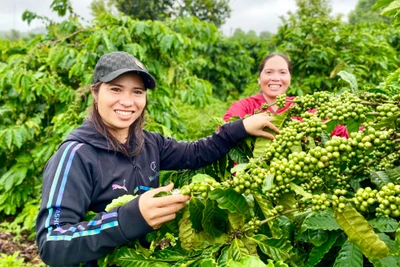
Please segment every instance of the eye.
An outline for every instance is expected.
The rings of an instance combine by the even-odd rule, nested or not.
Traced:
[[[135,95],[141,95],[145,94],[145,90],[139,89],[135,89],[134,92]]]
[[[121,88],[117,87],[111,87],[110,90],[116,92],[120,92],[121,90]]]

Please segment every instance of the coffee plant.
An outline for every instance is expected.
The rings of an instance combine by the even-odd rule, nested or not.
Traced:
[[[161,177],[165,182],[173,180],[181,194],[192,196],[190,200],[174,221],[166,223],[157,231],[147,234],[145,241],[136,241],[115,251],[101,260],[102,265],[136,266],[134,264],[165,266],[248,266],[252,264],[259,266],[369,266],[398,266],[400,262],[400,166],[400,103],[398,95],[384,95],[377,93],[352,93],[346,91],[337,95],[326,92],[319,92],[294,99],[295,104],[285,113],[274,115],[274,123],[279,126],[280,132],[273,141],[262,138],[248,138],[221,160],[197,172],[170,173]],[[277,101],[282,102],[283,95]]]

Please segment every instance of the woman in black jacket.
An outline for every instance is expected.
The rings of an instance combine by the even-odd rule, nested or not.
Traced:
[[[216,160],[225,154],[248,134],[273,138],[273,136],[262,130],[266,127],[278,132],[277,128],[270,122],[271,118],[265,114],[259,114],[248,118],[223,125],[218,133],[195,142],[181,142],[142,129],[146,102],[146,89],[155,89],[155,80],[147,71],[143,64],[130,54],[123,52],[114,52],[102,56],[95,67],[91,89],[94,100],[92,112],[82,125],[73,131],[62,144],[46,165],[43,178],[42,202],[37,220],[37,241],[43,261],[52,266],[75,266],[85,261],[87,266],[96,266],[96,260],[110,252],[117,246],[123,245],[160,227],[163,223],[174,219],[177,211],[183,208],[189,196],[178,195],[156,198],[152,197],[160,191],[172,191],[173,184],[159,188],[159,170],[193,169],[201,167]],[[105,208],[112,200],[125,194],[141,194],[125,205],[105,213]],[[85,214],[89,211],[98,213],[91,221],[84,221]]]

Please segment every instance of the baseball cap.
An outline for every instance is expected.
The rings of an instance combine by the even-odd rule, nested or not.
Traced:
[[[134,72],[138,73],[141,77],[143,81],[145,87],[150,89],[154,89],[156,85],[155,79],[150,75],[144,65],[136,58],[130,54],[125,52],[112,52],[101,56],[94,69],[93,79],[92,80],[93,84],[99,82],[109,82],[121,75],[128,72]]]

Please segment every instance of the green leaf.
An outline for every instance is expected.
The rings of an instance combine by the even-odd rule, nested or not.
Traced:
[[[118,252],[115,263],[121,265],[119,266],[128,267],[135,267],[139,266],[144,267],[150,267],[155,266],[155,263],[153,259],[149,259],[145,257],[144,256],[133,249],[125,247],[122,247]],[[161,261],[157,261],[156,265],[162,267],[166,266],[170,266],[169,264]]]
[[[400,167],[397,167],[393,169],[386,170],[386,172],[388,175],[391,181],[400,181]]]
[[[276,261],[289,259],[289,255],[293,248],[288,240],[281,238],[275,239],[277,238],[270,238],[264,235],[259,234],[257,235],[252,236],[254,237],[249,237],[249,239],[257,243],[262,252],[268,256],[272,259]]]
[[[316,246],[320,246],[325,243],[328,239],[329,238],[329,234],[327,231],[323,230],[313,230],[311,228],[308,232],[308,236],[312,244]]]
[[[235,213],[228,213],[228,219],[232,229],[236,230],[240,230],[244,226],[246,219],[244,215],[243,214]]]
[[[187,257],[186,253],[183,254],[177,251],[171,250],[169,246],[168,248],[161,250],[155,252],[151,254],[151,258],[154,259],[161,260],[167,262],[176,261],[180,261],[186,259]]]
[[[400,8],[400,0],[393,0],[389,5],[382,10],[381,14],[383,15],[390,16],[394,13],[395,14],[399,14]]]
[[[198,174],[197,174],[192,177],[192,183],[200,183],[206,180],[206,179],[210,179],[215,180],[214,178],[206,174],[200,174],[202,173]]]
[[[262,137],[257,137],[254,145],[253,156],[255,158],[261,157],[264,153],[265,151],[266,145],[272,142],[270,139]],[[286,111],[278,115],[273,115],[274,119],[273,117],[272,123],[279,129],[281,129],[285,121],[285,120],[289,113],[289,111]],[[267,128],[263,130],[270,133],[275,136],[277,134],[276,133],[268,128]]]
[[[398,225],[398,224],[397,220],[394,219],[389,217],[383,216],[378,216],[378,217],[368,221],[371,226],[376,229],[380,232],[387,232],[385,233],[391,232],[395,232]]]
[[[299,186],[296,184],[292,182],[289,184],[291,185],[291,189],[297,194],[302,196],[306,198],[311,198],[312,196],[313,195],[305,191],[303,187]]]
[[[292,208],[296,203],[295,194],[293,192],[289,192],[281,195],[278,200],[278,204],[284,206],[285,209],[292,209]]]
[[[249,207],[247,202],[243,195],[239,194],[234,190],[232,188],[226,189],[216,188],[209,193],[209,198],[213,200],[217,200],[219,208],[228,210],[231,213],[238,213],[246,216],[247,215],[249,211]]]
[[[192,224],[193,229],[197,231],[202,231],[203,229],[202,225],[201,223],[203,218],[202,217],[203,211],[205,207],[202,201],[196,197],[192,197],[189,202],[190,220]]]
[[[244,257],[249,255],[249,253],[247,249],[245,247],[243,243],[240,239],[235,238],[231,243],[228,250],[227,251],[227,259],[229,263],[229,260],[239,261]]]
[[[400,224],[399,222],[396,232],[395,240],[396,254],[398,256],[400,256]]]
[[[358,93],[358,84],[355,76],[352,74],[342,70],[340,71],[339,71],[337,75],[339,76],[350,85],[350,87],[353,93],[356,94]]]
[[[186,209],[183,214],[181,219],[179,222],[179,238],[181,243],[181,247],[186,250],[189,251],[197,250],[202,249],[205,247],[205,241],[209,239],[209,237],[204,231],[202,232],[196,233],[194,229],[192,228],[192,224],[190,220],[190,214],[189,209]]]
[[[258,257],[254,256],[249,255],[251,256],[244,256],[240,261],[236,261],[232,259],[228,261],[227,265],[225,266],[230,267],[250,267],[248,266],[255,267],[264,267],[268,266]]]
[[[232,168],[231,167],[231,171],[229,172],[234,173],[240,170],[243,170],[247,169],[248,163],[242,163],[238,164]]]
[[[263,192],[268,191],[273,188],[274,183],[273,183],[275,175],[273,174],[268,174],[266,178],[263,181],[262,190]]]
[[[372,6],[371,10],[376,10],[382,7],[389,5],[389,3],[390,3],[394,0],[377,0],[375,4]]]
[[[355,132],[359,132],[359,128],[362,124],[363,122],[360,120],[354,121],[356,120],[348,120],[344,123],[347,127],[348,133]]]
[[[347,241],[346,241],[341,248],[337,257],[334,264],[334,267],[349,267],[347,266],[356,267],[362,267],[363,265],[363,256],[361,251],[357,245],[351,242]]]
[[[218,206],[218,202],[210,199],[207,199],[205,204],[205,208],[203,211],[203,216],[202,225],[204,229],[210,236],[215,237],[221,236],[226,231],[228,222],[226,211],[219,208]]]
[[[393,182],[385,171],[371,171],[370,176],[371,182],[375,184],[379,188],[380,188],[385,185],[386,185],[391,182]]]
[[[216,264],[215,259],[202,259],[198,261],[196,266],[203,267],[217,267],[217,262]]]
[[[338,121],[336,120],[330,120],[325,122],[326,126],[327,126],[326,131],[328,133],[328,137],[330,135],[337,126],[338,125],[339,125]]]
[[[335,213],[336,220],[348,237],[349,241],[350,241],[358,245],[363,254],[368,258],[383,258],[389,255],[389,249],[385,243],[381,240],[363,216],[354,208],[350,206],[346,206],[342,213],[336,212]]]
[[[339,234],[338,232],[330,232],[329,234],[329,238],[325,243],[320,246],[314,246],[311,250],[310,254],[305,266],[308,267],[314,266],[320,262],[324,256],[332,247],[335,243],[337,238],[338,238]]]
[[[110,212],[114,208],[122,206],[126,204],[137,197],[139,195],[135,195],[128,194],[121,196],[112,200],[112,202],[106,206],[105,210],[106,212]]]
[[[400,261],[396,259],[396,258],[392,256],[390,256],[380,259],[369,259],[369,260],[373,265],[375,267],[388,267],[399,266],[400,262]]]
[[[0,137],[1,143],[5,144],[5,146],[9,149],[11,149],[12,139],[12,131],[8,129],[5,129],[0,132]]]
[[[337,222],[334,216],[333,210],[328,208],[329,209],[327,209],[323,211],[315,211],[310,213],[305,219],[302,226],[307,228],[308,229],[313,229],[332,230],[336,230],[340,229],[340,225]]]
[[[272,204],[270,202],[265,195],[261,194],[255,192],[254,194],[253,192],[253,196],[260,208],[265,217],[267,218],[273,215],[271,212],[271,211],[273,208]]]

